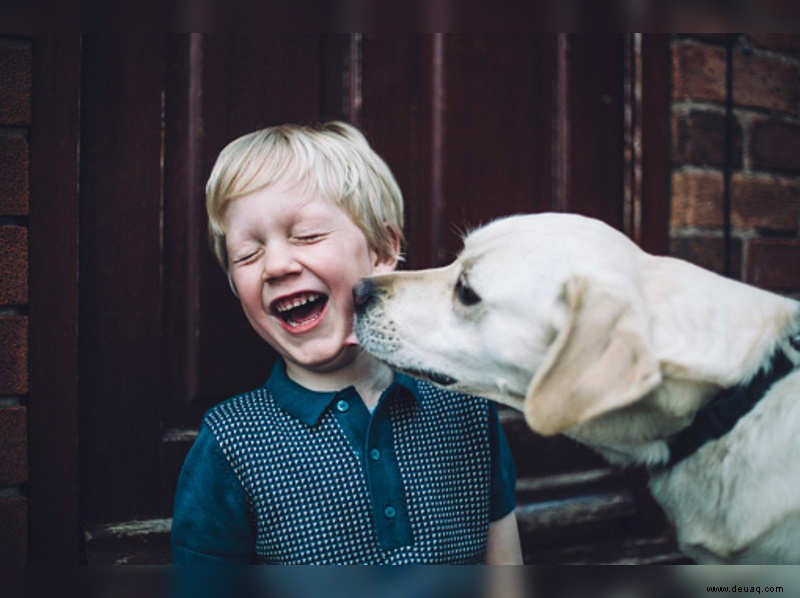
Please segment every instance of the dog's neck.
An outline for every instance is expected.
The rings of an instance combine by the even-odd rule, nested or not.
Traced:
[[[644,255],[642,268],[651,274],[643,283],[644,300],[651,306],[651,342],[665,378],[680,379],[714,384],[721,389],[748,382],[764,365],[778,342],[788,334],[800,332],[800,302],[703,270],[692,264],[672,258]]]
[[[761,400],[773,384],[800,366],[800,332],[786,335],[777,343],[755,375],[737,385],[722,389],[713,386],[667,379],[652,393],[638,403],[608,414],[574,429],[568,435],[594,449],[614,465],[625,467],[642,464],[654,471],[663,471],[689,456],[706,443],[725,434]],[[679,404],[699,406],[686,413],[677,413],[670,410]],[[679,394],[681,402],[673,400]]]
[[[593,448],[613,464],[621,466],[642,465],[653,467],[668,462],[670,451],[666,439],[690,425],[698,411],[723,389],[747,384],[764,368],[779,345],[791,353],[788,338],[800,332],[800,302],[716,275],[684,261],[642,254],[642,270],[650,274],[642,280],[643,301],[650,306],[650,343],[661,368],[662,382],[649,394],[632,404],[610,412],[570,429],[566,435]]]
[[[780,345],[787,347],[788,338],[800,332],[800,302],[710,273],[682,260],[643,254],[643,270],[652,274],[643,283],[644,300],[651,306],[651,343],[661,366],[663,381],[656,389],[635,403],[573,428],[568,435],[593,448],[614,464],[622,466],[641,464],[651,467],[663,464],[669,460],[670,450],[666,439],[691,424],[698,410],[723,389],[749,383],[769,362],[770,357]]]
[[[722,436],[728,432],[764,398],[772,385],[787,375],[800,365],[800,334],[788,337],[788,348],[784,342],[774,352],[767,365],[763,368],[747,383],[725,389],[719,393],[697,413],[691,425],[669,438],[667,442],[669,449],[669,460],[663,467],[672,467],[695,452],[706,443]]]
[[[636,403],[608,413],[566,431],[566,435],[596,451],[614,466],[625,467],[643,465],[650,468],[665,463],[669,458],[669,449],[666,438],[691,424],[691,415],[678,415],[667,411],[663,405],[670,404],[669,395],[683,392],[684,384],[673,385],[667,380],[648,396]],[[703,393],[698,390],[692,398],[692,402],[699,404],[703,402],[704,395],[711,396],[713,392],[712,388]]]
[[[643,466],[649,469],[656,468],[669,461],[669,447],[665,441],[654,441],[634,446],[620,445],[601,445],[587,444],[588,447],[598,453],[612,465],[622,468]],[[584,441],[575,438],[579,443]]]

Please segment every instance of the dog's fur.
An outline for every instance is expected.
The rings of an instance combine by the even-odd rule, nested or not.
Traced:
[[[364,348],[395,367],[444,384],[452,390],[488,397],[522,410],[531,429],[545,435],[564,433],[588,445],[617,465],[644,464],[652,468],[650,489],[675,525],[681,550],[700,562],[749,563],[800,563],[800,371],[796,368],[770,388],[766,396],[724,437],[708,443],[674,467],[658,470],[670,455],[665,439],[690,424],[696,412],[720,389],[746,383],[765,367],[774,351],[782,348],[795,365],[800,364],[800,354],[787,339],[800,331],[800,305],[797,301],[725,278],[678,259],[648,255],[621,233],[597,220],[575,215],[549,213],[504,218],[468,234],[463,251],[452,265],[430,270],[402,272],[372,278],[370,296],[360,298],[355,332]]]

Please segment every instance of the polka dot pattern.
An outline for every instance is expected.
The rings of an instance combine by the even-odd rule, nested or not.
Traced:
[[[287,564],[386,564],[482,562],[484,555],[489,522],[491,462],[488,434],[489,412],[487,400],[451,393],[419,381],[419,400],[393,401],[390,407],[394,443],[412,530],[412,543],[386,551],[379,546],[372,517],[386,517],[382,507],[373,513],[362,463],[329,408],[316,426],[309,426],[282,410],[264,387],[225,401],[208,412],[205,419],[248,496],[257,533],[255,552],[265,562]]]

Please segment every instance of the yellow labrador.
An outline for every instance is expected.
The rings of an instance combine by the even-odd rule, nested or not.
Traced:
[[[800,563],[800,302],[734,281],[677,259],[646,254],[621,233],[599,221],[577,215],[547,213],[503,218],[469,234],[459,257],[449,266],[430,270],[402,272],[367,279],[355,288],[356,333],[364,348],[395,367],[457,391],[489,397],[523,411],[530,428],[546,436],[562,432],[593,448],[615,465],[645,464],[651,469],[650,490],[676,526],[682,551],[700,562],[761,563]]]

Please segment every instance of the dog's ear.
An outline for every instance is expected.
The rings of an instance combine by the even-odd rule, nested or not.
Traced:
[[[582,277],[573,277],[564,285],[563,298],[570,310],[567,325],[560,331],[528,388],[524,404],[525,419],[531,428],[544,435],[554,434],[607,412],[634,402],[652,390],[661,380],[659,365],[650,348],[647,339],[646,320],[641,309],[637,311],[632,299],[623,298],[621,293]]]

